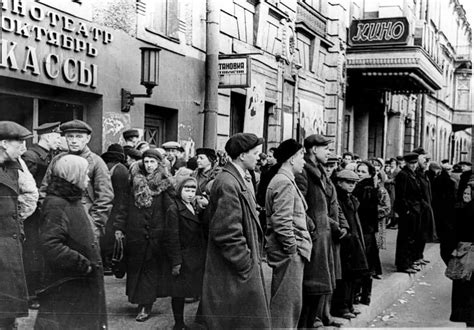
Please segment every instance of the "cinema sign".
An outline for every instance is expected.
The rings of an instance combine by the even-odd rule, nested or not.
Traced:
[[[354,20],[351,24],[349,31],[349,43],[352,47],[361,46],[388,45],[402,45],[407,44],[409,31],[409,27],[408,20],[404,17],[398,17],[394,18],[369,19],[361,20]]]

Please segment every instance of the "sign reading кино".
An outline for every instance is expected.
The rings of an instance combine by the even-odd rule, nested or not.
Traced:
[[[356,20],[352,21],[349,31],[349,44],[352,46],[366,46],[381,45],[406,44],[407,42],[409,31],[409,27],[408,20],[404,17],[399,17],[395,18],[386,18],[374,19]]]
[[[7,69],[7,76],[65,87],[93,91],[98,87],[98,58],[101,51],[112,42],[113,38],[111,33],[88,22],[43,5],[32,0],[5,0],[0,3],[1,19],[0,72]]]

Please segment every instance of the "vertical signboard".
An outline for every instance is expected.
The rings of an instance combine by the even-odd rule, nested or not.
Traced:
[[[264,76],[256,74],[252,76],[252,82],[250,88],[247,89],[246,105],[245,109],[244,132],[257,134],[255,135],[259,136],[263,136],[264,127],[265,97],[266,80]]]

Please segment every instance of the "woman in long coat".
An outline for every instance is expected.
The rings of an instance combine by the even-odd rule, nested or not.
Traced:
[[[35,329],[107,329],[107,321],[104,285],[99,243],[95,237],[91,223],[81,201],[83,193],[87,186],[89,179],[87,173],[89,164],[86,159],[75,155],[66,155],[57,160],[52,170],[51,180],[47,190],[47,194],[42,209],[42,220],[40,228],[40,240],[46,266],[44,287],[37,292],[40,303],[40,307],[36,320]]]
[[[114,225],[117,236],[125,236],[126,241],[125,256],[127,271],[126,293],[130,302],[138,305],[138,314],[136,320],[141,323],[149,318],[152,306],[157,297],[164,297],[169,295],[166,278],[168,278],[167,260],[163,252],[163,241],[166,210],[171,205],[174,189],[166,169],[162,163],[163,157],[156,149],[148,149],[143,153],[141,162],[134,163],[130,168],[131,182],[129,196],[117,216]]]
[[[170,294],[172,297],[172,307],[175,320],[175,324],[174,329],[181,329],[185,328],[183,311],[184,312],[185,297],[199,297],[201,294],[205,255],[206,250],[202,225],[192,204],[194,198],[196,193],[197,185],[196,179],[192,177],[187,177],[178,182],[175,201],[169,207],[166,214],[165,242],[164,242],[166,253],[169,259],[171,267],[167,270],[173,278],[169,284],[171,290]]]
[[[474,327],[474,277],[473,275],[469,281],[457,280],[453,280],[452,295],[451,301],[452,303],[450,321],[455,322],[462,322],[466,323],[467,327]],[[474,189],[474,185],[471,185],[472,188],[466,188],[463,194],[464,204],[463,202],[463,207],[458,210],[456,217],[455,231],[449,241],[447,249],[453,251],[459,242],[470,242],[474,244],[474,199],[472,198]]]

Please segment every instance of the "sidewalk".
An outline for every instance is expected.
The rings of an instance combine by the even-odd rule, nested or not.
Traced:
[[[434,263],[439,259],[439,244],[427,244],[424,257],[432,262],[416,274],[410,275],[403,273],[397,273],[394,265],[397,230],[387,230],[387,249],[380,251],[381,260],[384,274],[382,280],[374,280],[370,306],[356,305],[362,313],[352,320],[338,319],[347,328],[364,328],[388,307],[405,291],[409,288],[416,279],[422,276],[430,269],[430,265]],[[107,303],[109,329],[171,329],[174,323],[171,309],[170,298],[162,298],[157,300],[153,307],[152,316],[147,322],[139,323],[135,321],[136,312],[136,306],[128,303],[125,294],[125,279],[117,279],[112,276],[105,276],[105,284]],[[185,306],[185,320],[187,324],[192,325],[198,305],[195,301]],[[30,309],[30,317],[21,319],[18,329],[32,329],[37,312]],[[271,272],[270,267],[264,267],[264,271],[268,292],[270,292]]]
[[[364,328],[368,327],[370,322],[395,302],[397,298],[413,284],[415,280],[421,277],[431,268],[430,265],[441,259],[439,253],[439,244],[427,244],[424,253],[424,259],[432,261],[431,263],[423,267],[422,270],[412,275],[404,273],[396,272],[395,261],[396,240],[397,230],[387,229],[387,250],[380,250],[380,254],[383,270],[383,276],[382,280],[373,280],[373,288],[370,306],[360,304],[355,306],[362,312],[355,319],[349,320],[337,318],[338,321],[344,323],[344,328]]]

